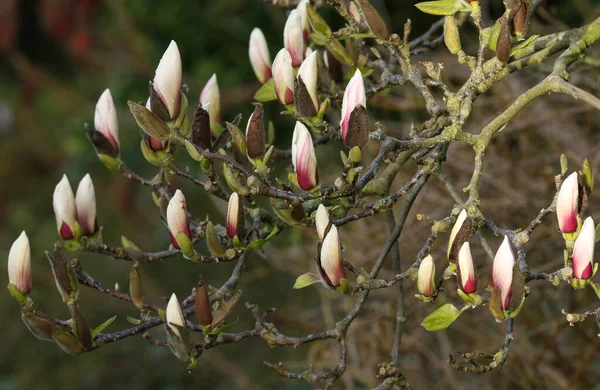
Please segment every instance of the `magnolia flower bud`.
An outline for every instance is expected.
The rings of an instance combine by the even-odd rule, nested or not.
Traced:
[[[292,62],[292,66],[296,67],[301,65],[303,59],[305,47],[303,33],[302,17],[299,10],[295,9],[290,12],[284,28],[284,46],[291,56]]]
[[[200,280],[196,291],[195,302],[195,314],[197,323],[201,326],[207,326],[211,324],[213,320],[211,303],[209,298],[208,291],[207,287],[202,280]]]
[[[320,204],[317,210],[315,217],[315,224],[318,235],[321,242],[326,235],[331,225],[328,211],[326,207],[322,204]]]
[[[308,15],[307,6],[310,2],[309,0],[300,0],[296,8],[300,14],[302,23],[303,38],[305,42],[309,42],[310,28],[310,24]]]
[[[477,289],[476,276],[472,257],[469,243],[465,242],[462,246],[459,252],[458,259],[458,265],[457,269],[459,280],[459,285],[461,289],[464,293],[469,294],[475,293]]]
[[[21,294],[26,295],[30,293],[31,289],[31,257],[29,240],[24,230],[17,239],[13,243],[9,252],[8,259],[8,267],[9,281]]]
[[[507,236],[505,236],[503,241],[496,254],[493,263],[493,269],[492,282],[494,288],[499,287],[501,296],[501,305],[502,309],[506,309],[509,305],[513,279],[513,270],[515,259]]]
[[[221,129],[221,124],[220,93],[216,74],[213,74],[204,87],[200,95],[199,101],[209,113],[212,133],[215,138],[220,135]]]
[[[75,198],[77,220],[81,227],[84,235],[88,236],[94,234],[98,229],[96,217],[96,201],[94,188],[92,180],[89,174],[86,174],[79,184],[77,190]]]
[[[357,146],[361,148],[368,142],[368,114],[366,108],[366,96],[363,78],[361,72],[357,69],[354,75],[349,82],[344,93],[342,104],[341,117],[340,125],[344,142],[350,148]]]
[[[427,297],[431,297],[435,291],[435,264],[431,255],[429,255],[422,260],[418,270],[417,277],[417,287],[418,291],[422,296]]]
[[[323,61],[325,66],[328,70],[329,76],[331,79],[337,83],[343,83],[344,77],[341,64],[329,50],[325,49],[323,52]]]
[[[192,125],[192,129],[191,140],[193,144],[205,150],[210,150],[211,146],[211,141],[210,118],[208,111],[203,108],[202,104],[198,104],[195,111],[193,120]]]
[[[302,63],[299,69],[295,84],[294,95],[294,99],[296,107],[296,111],[301,115],[308,117],[312,117],[316,115],[319,110],[319,102],[317,92],[317,79],[318,75],[317,60],[317,52],[312,52]]]
[[[447,256],[450,262],[457,263],[458,254],[464,242],[466,242],[469,236],[470,230],[470,220],[467,219],[467,213],[464,208],[459,214],[453,227],[450,236],[448,244],[447,252]]]
[[[346,277],[341,251],[341,246],[336,225],[332,225],[329,231],[323,240],[320,253],[319,262],[319,271],[326,284],[332,287],[336,287],[340,285],[340,280]]]
[[[263,84],[272,77],[271,68],[271,61],[268,46],[263,32],[258,28],[254,28],[250,35],[249,48],[249,56],[252,67],[257,78]]]
[[[153,84],[153,88],[164,105],[171,120],[176,119],[180,114],[181,97],[180,93],[182,76],[182,66],[180,54],[178,47],[175,41],[171,41],[169,46],[163,55],[156,70]]]
[[[578,222],[577,218],[578,214],[578,201],[579,193],[577,172],[574,172],[564,180],[560,188],[556,205],[556,211],[559,228],[562,233],[572,233],[576,231],[578,226]]]
[[[178,189],[169,202],[167,209],[167,221],[170,232],[171,241],[174,248],[181,249],[180,245],[176,238],[178,233],[184,233],[187,237],[191,239],[191,234],[188,221],[185,197],[181,191]]]
[[[307,128],[300,122],[296,122],[292,143],[292,161],[300,188],[306,191],[315,187],[319,181],[317,167],[317,161],[311,136]]]
[[[99,98],[95,109],[94,124],[95,130],[104,136],[111,146],[110,147],[100,140],[96,140],[97,135],[90,135],[96,147],[104,146],[97,152],[107,154],[113,157],[117,156],[120,149],[119,142],[119,130],[116,109],[109,89],[106,89]]]
[[[166,310],[166,320],[167,324],[174,333],[178,335],[180,334],[178,327],[186,327],[186,321],[177,298],[175,294],[173,293],[168,303]]]
[[[248,121],[245,138],[246,140],[247,156],[251,159],[262,159],[265,155],[265,136],[263,112],[263,108],[262,104],[256,104],[255,108]]]
[[[67,176],[64,174],[62,178],[55,188],[53,196],[53,205],[57,226],[58,232],[62,239],[67,240],[71,239],[75,237],[76,207],[73,192]]]
[[[523,39],[528,29],[530,16],[529,13],[532,3],[528,0],[522,0],[520,6],[515,13],[512,20],[513,26],[514,31],[516,36],[519,41]]]
[[[294,71],[292,65],[292,59],[289,52],[284,48],[279,51],[274,60],[272,70],[275,90],[278,99],[281,104],[286,105],[291,104],[294,100],[293,92],[294,90]]]
[[[508,63],[510,57],[511,41],[511,36],[509,27],[507,22],[504,18],[500,18],[500,28],[496,45],[496,58],[504,64]]]
[[[235,192],[233,192],[230,197],[228,203],[226,226],[227,234],[230,238],[234,238],[236,235],[243,239],[244,231],[244,212],[242,200],[239,195]]]
[[[578,279],[588,279],[592,277],[595,239],[596,233],[593,218],[588,216],[584,222],[583,226],[575,242],[573,252],[572,258],[573,276]]]

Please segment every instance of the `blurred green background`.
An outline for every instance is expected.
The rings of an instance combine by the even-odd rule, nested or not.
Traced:
[[[127,100],[144,101],[156,66],[170,39],[176,40],[183,58],[184,82],[189,87],[188,100],[195,102],[205,82],[217,72],[225,118],[230,120],[240,112],[247,118],[258,83],[249,64],[247,49],[249,35],[254,26],[263,29],[273,55],[281,48],[286,12],[259,0],[212,0],[180,1],[136,0],[0,0],[0,251],[5,259],[11,244],[23,229],[30,236],[33,259],[33,298],[39,308],[61,319],[69,316],[55,287],[44,253],[58,239],[52,209],[52,190],[65,172],[74,186],[88,172],[95,182],[99,221],[107,243],[117,246],[123,234],[148,251],[165,249],[170,242],[147,189],[107,171],[98,160],[82,129],[85,122],[92,123],[96,100],[105,88],[110,88],[119,112],[121,151],[130,168],[148,178],[155,172],[139,152],[139,132],[126,107]],[[68,356],[51,343],[36,340],[20,322],[17,304],[5,293],[0,298],[4,310],[0,325],[0,389],[91,389],[102,388],[147,389],[308,389],[306,383],[283,380],[262,366],[262,361],[286,361],[288,368],[302,372],[310,361],[332,367],[338,355],[325,347],[270,350],[262,340],[248,340],[209,351],[192,373],[165,348],[152,347],[140,337],[133,337],[78,357]],[[491,155],[496,170],[486,188],[506,226],[519,226],[552,198],[552,173],[556,173],[559,153],[565,152],[579,164],[582,144],[591,153],[599,131],[597,113],[582,109],[564,127],[580,129],[581,143],[536,131],[529,139],[508,131],[498,147],[506,152]],[[324,330],[329,318],[320,311],[342,315],[354,300],[344,297],[339,307],[331,308],[333,298],[316,288],[290,293],[294,278],[309,266],[314,238],[310,229],[299,229],[279,237],[266,260],[253,257],[249,274],[242,281],[242,300],[279,308],[274,318],[281,330],[295,336]],[[418,325],[426,310],[409,308],[408,339],[403,360],[408,378],[416,388],[497,388],[492,383],[528,388],[546,369],[561,366],[554,360],[520,379],[506,376],[508,372],[519,372],[518,361],[502,372],[480,377],[449,371],[444,362],[452,340],[452,351],[468,348],[459,341],[470,336],[466,330],[440,335],[425,335]],[[372,322],[357,322],[358,345],[377,343],[365,352],[351,352],[349,378],[340,387],[361,389],[374,384],[376,371],[374,362],[388,360],[395,303],[379,292],[370,307]],[[159,305],[172,292],[185,297],[201,273],[217,287],[225,280],[233,265],[196,265],[177,257],[142,269],[145,298]],[[543,319],[535,309],[525,323],[542,327],[531,335],[533,348],[557,348],[556,361],[575,352],[561,350],[565,344],[578,351],[588,339],[595,342],[593,324],[580,325],[585,338],[566,328],[559,311],[562,306],[555,304]],[[599,13],[592,0],[543,2],[531,28],[536,33],[548,33],[582,25]],[[393,131],[404,135],[411,121],[426,117],[416,93],[405,88],[374,101],[370,112]],[[85,289],[80,302],[92,327],[115,314],[119,316],[108,332],[127,327],[126,315],[136,316],[134,307]],[[400,33],[407,18],[413,21],[413,37],[425,31],[436,18],[418,13],[410,1],[372,1],[381,11],[391,31]],[[386,236],[377,232],[386,219],[379,218],[347,229],[348,253],[361,254],[366,265]],[[106,285],[128,286],[128,263],[84,253],[79,258],[86,270]],[[514,79],[482,100],[471,128],[479,128],[523,91],[518,78]],[[225,205],[206,196],[203,190],[177,179],[173,186],[184,189],[190,211],[200,219],[207,215],[222,224]],[[574,362],[553,375],[558,387],[585,388],[600,377],[593,367],[580,367],[575,382],[570,382]],[[435,217],[444,216],[453,203],[436,183],[417,209]],[[468,345],[492,351],[501,344],[503,328],[497,328],[491,345],[484,326],[495,326],[487,313],[479,313],[487,319]],[[280,109],[274,102],[265,108],[276,124],[278,145],[288,149],[293,123],[276,115]],[[465,185],[472,155],[460,148],[456,152],[460,157],[450,164],[449,175]],[[543,173],[543,182],[530,182],[501,167],[503,162],[521,164],[513,167],[528,175]],[[598,70],[583,68],[585,88],[598,93]],[[329,145],[318,153],[321,167],[334,162],[338,146]],[[239,303],[237,331],[251,328],[254,322]],[[501,1],[482,2],[486,18],[502,13]],[[465,79],[465,70],[449,68],[446,74],[450,85]],[[569,109],[559,97],[540,110]],[[422,240],[405,239],[407,251],[414,256]],[[340,17],[327,10],[324,14],[335,28],[344,26]],[[443,48],[441,57],[425,54],[423,60],[454,61]],[[509,197],[522,189],[530,199],[515,204]],[[439,371],[443,387],[423,377]],[[428,226],[421,226],[412,231],[419,237],[426,237]],[[541,76],[534,72],[523,77],[531,84]],[[570,339],[564,341],[549,330],[557,328]],[[585,309],[593,303],[581,299],[575,307]],[[522,354],[535,361],[536,353],[523,349]],[[524,123],[525,128],[543,127],[545,123]],[[575,302],[571,291],[563,289],[561,294]],[[548,253],[561,243],[544,245]],[[558,297],[555,289],[543,295]],[[162,339],[161,328],[152,334]],[[542,265],[546,251],[537,257]],[[407,300],[415,293],[411,285]],[[534,340],[541,331],[544,340]],[[359,238],[352,244],[351,233]]]

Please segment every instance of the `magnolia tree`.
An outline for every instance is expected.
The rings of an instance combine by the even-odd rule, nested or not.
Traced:
[[[591,281],[598,267],[592,262],[597,232],[593,219],[584,215],[594,179],[588,160],[570,173],[565,156],[560,157],[561,170],[556,174],[556,194],[526,227],[502,226],[503,221],[491,221],[482,213],[479,189],[486,155],[491,139],[531,102],[549,93],[567,94],[600,110],[600,99],[570,83],[568,69],[600,36],[600,18],[581,28],[543,36],[526,37],[530,15],[535,6],[527,0],[505,0],[505,13],[491,25],[482,24],[479,3],[454,0],[427,1],[416,5],[422,12],[442,16],[422,37],[412,37],[410,20],[404,26],[403,35],[390,34],[377,11],[366,0],[272,1],[273,5],[291,9],[283,33],[283,47],[272,61],[263,32],[254,28],[249,39],[249,61],[262,86],[256,90],[254,110],[247,120],[222,116],[217,75],[212,76],[200,94],[198,104],[189,104],[187,87],[183,86],[180,51],[172,40],[157,67],[146,102],[127,102],[141,133],[140,150],[147,161],[157,167],[157,175],[148,179],[128,169],[121,153],[116,105],[108,88],[99,96],[93,125],[85,125],[86,133],[105,167],[149,188],[172,245],[159,252],[146,252],[123,235],[120,247],[104,242],[96,216],[95,191],[89,174],[80,181],[75,194],[66,175],[56,186],[53,199],[59,242],[46,253],[57,287],[72,316],[67,320],[58,319],[37,309],[32,298],[30,246],[24,231],[14,243],[8,258],[9,292],[20,304],[23,322],[39,339],[52,341],[69,354],[89,352],[132,336],[141,335],[155,347],[168,347],[190,371],[209,349],[250,338],[263,338],[270,346],[291,347],[331,340],[339,346],[339,359],[331,370],[293,372],[282,364],[264,363],[280,376],[330,388],[345,374],[348,356],[347,331],[361,314],[372,291],[413,283],[429,312],[420,325],[431,332],[447,328],[465,311],[473,308],[505,325],[505,342],[496,350],[462,354],[463,363],[450,356],[449,365],[462,371],[481,372],[499,370],[509,356],[515,320],[536,283],[569,284],[582,293],[600,294],[600,286]],[[244,277],[248,257],[286,229],[306,229],[314,226],[315,261],[297,279],[294,288],[324,288],[353,300],[354,307],[328,329],[303,336],[285,335],[268,318],[270,311],[246,302],[247,314],[256,324],[250,329],[238,329],[226,317],[239,300],[238,282]],[[431,235],[411,238],[422,242],[422,248],[408,269],[399,270],[398,240],[416,198],[430,178],[451,186],[443,172],[448,146],[454,142],[469,145],[474,151],[473,172],[463,195],[451,190],[456,204],[442,219],[431,221]],[[171,295],[167,303],[145,301],[139,269],[160,260],[178,256],[214,267],[226,262],[237,263],[227,281],[200,280],[183,296]],[[477,133],[462,131],[475,99],[511,73],[535,65],[556,54],[550,74],[521,96]],[[392,87],[411,83],[424,100],[429,119],[413,126],[407,139],[395,138],[369,114],[369,98]],[[344,252],[344,225],[380,213],[389,213],[392,231],[369,268],[352,266],[354,254]],[[131,327],[107,332],[114,318],[92,328],[79,307],[79,290],[88,287],[117,299],[133,302],[140,315],[128,317]],[[556,224],[564,240],[564,264],[552,273],[538,273],[528,267],[528,238],[540,224]],[[129,294],[107,287],[91,276],[71,254],[93,252],[131,263]],[[174,176],[190,181],[227,205],[226,223],[187,213],[186,194],[170,185]],[[442,81],[442,63],[415,62],[414,55],[444,46],[471,72],[461,87],[454,92]],[[375,374],[381,382],[377,389],[410,388],[399,365],[399,331],[389,335],[392,354],[390,362],[381,362]],[[503,239],[497,251],[487,250],[494,259],[490,285],[479,284],[471,246],[486,245],[480,231],[487,230]],[[275,149],[273,124],[264,116],[262,102],[279,106],[293,131],[289,150]],[[340,164],[319,166],[314,149],[327,142],[344,143]],[[461,27],[471,22],[479,32],[478,50],[470,54],[461,47]],[[335,32],[320,15],[321,8],[333,8],[347,23]],[[412,177],[398,189],[392,189],[392,182],[410,160],[417,162]],[[600,317],[600,307],[577,313],[563,313],[569,324]],[[458,288],[454,303],[436,304],[454,277]],[[387,279],[378,276],[387,257],[392,257],[395,275]],[[433,257],[430,250],[439,240],[448,245],[445,258]],[[273,163],[289,166],[288,177],[275,177]],[[337,179],[321,183],[318,170],[336,172]],[[198,178],[181,164],[197,164],[204,174]],[[163,338],[150,336],[149,329],[164,328]],[[393,206],[402,201],[401,216],[394,217]],[[365,145],[379,149],[375,156],[364,152]],[[397,331],[405,319],[397,316]],[[197,249],[203,240],[207,251]],[[272,208],[263,207],[267,198]]]

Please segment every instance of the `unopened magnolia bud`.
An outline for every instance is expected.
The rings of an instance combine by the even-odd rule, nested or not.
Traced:
[[[95,147],[98,154],[103,154],[112,157],[117,157],[120,149],[119,140],[119,130],[116,109],[109,89],[106,89],[98,100],[95,110],[94,123],[94,128],[86,127],[86,131],[89,138]]]
[[[132,301],[138,309],[142,309],[143,305],[143,297],[141,279],[139,271],[139,267],[137,263],[132,267],[130,274],[130,279],[129,290]]]
[[[292,62],[292,66],[296,67],[301,65],[304,57],[305,43],[304,44],[303,30],[302,17],[299,11],[296,9],[290,12],[284,28],[284,46],[291,56]]]
[[[212,312],[212,308],[209,297],[207,288],[203,281],[199,281],[196,293],[195,300],[195,314],[197,323],[201,326],[207,326],[211,324],[213,320]]]
[[[507,236],[505,236],[503,241],[496,254],[493,263],[493,273],[492,278],[493,288],[500,288],[501,305],[502,309],[506,309],[510,302],[510,295],[513,279],[513,268],[515,263],[515,259]]]
[[[572,258],[573,276],[578,279],[586,280],[591,278],[593,273],[594,245],[595,245],[596,231],[592,217],[588,217],[584,222],[581,230],[576,240],[574,245]]]
[[[76,234],[76,210],[75,199],[69,180],[65,174],[55,188],[53,196],[53,206],[56,220],[57,228],[59,234],[63,240],[68,240],[74,238]]]
[[[463,245],[463,243],[467,241],[469,237],[472,223],[467,214],[466,210],[463,209],[459,214],[455,223],[452,229],[448,243],[447,254],[448,259],[452,263],[456,263],[458,259],[459,252]]]
[[[98,230],[98,226],[96,216],[96,201],[94,188],[92,180],[89,174],[86,174],[79,184],[77,190],[75,198],[77,220],[82,229],[83,235],[87,236],[95,234]]]
[[[178,243],[177,238],[178,233],[182,233],[190,239],[192,238],[187,217],[187,211],[185,198],[183,194],[180,190],[177,190],[175,194],[171,199],[167,208],[167,221],[170,232],[171,241],[174,248],[181,249],[180,243]]]
[[[323,61],[328,71],[330,78],[337,83],[343,82],[344,76],[343,77],[342,67],[340,63],[331,52],[326,48],[323,53]]]
[[[199,101],[206,109],[209,113],[210,117],[210,124],[213,138],[217,138],[221,134],[222,130],[221,108],[220,105],[220,92],[216,74],[213,74],[204,87],[200,95]]]
[[[508,24],[504,18],[500,18],[500,28],[496,45],[496,56],[499,61],[505,64],[508,63],[509,57],[510,59],[511,39],[510,30]]]
[[[310,4],[310,0],[300,0],[296,8],[300,14],[302,22],[303,38],[305,42],[309,41],[310,30],[311,30],[309,18],[308,16],[307,5]]]
[[[322,204],[320,204],[315,215],[315,224],[318,235],[321,242],[326,235],[331,226],[329,215],[327,208]]]
[[[331,287],[336,287],[340,285],[341,279],[346,277],[342,256],[341,245],[338,234],[337,227],[333,224],[323,240],[318,261],[319,272],[326,284]]]
[[[368,140],[368,114],[366,108],[366,96],[363,78],[361,72],[357,69],[355,74],[349,82],[344,93],[342,104],[341,117],[340,123],[342,135],[345,145],[351,148],[357,146],[360,148],[364,147]]]
[[[531,6],[531,2],[528,0],[521,0],[521,4],[519,8],[514,15],[512,20],[513,24],[513,29],[518,40],[522,40],[526,34],[529,24],[529,20],[530,16],[529,13]]]
[[[8,267],[9,281],[21,294],[26,295],[30,293],[31,289],[31,256],[29,240],[24,230],[12,245],[8,257]]]
[[[179,116],[181,104],[181,92],[182,66],[180,54],[178,47],[175,41],[171,41],[167,49],[163,55],[156,70],[153,84],[153,88],[168,112],[169,119],[174,120]],[[152,110],[157,116],[158,113],[153,103]]]
[[[243,203],[241,197],[235,192],[231,194],[228,202],[227,217],[227,224],[226,228],[228,236],[233,239],[236,235],[241,239],[243,239],[245,234],[244,223],[244,212]]]
[[[249,56],[252,67],[257,78],[263,84],[272,77],[270,55],[267,43],[264,35],[259,28],[254,28],[250,35],[249,48]]]
[[[192,129],[191,140],[193,144],[205,150],[210,150],[211,146],[211,139],[210,116],[208,111],[203,108],[202,104],[198,104],[195,111],[193,120],[192,125]]]
[[[262,159],[265,154],[265,134],[264,123],[263,108],[262,104],[259,103],[255,105],[254,110],[249,119],[247,124],[245,138],[246,140],[247,154],[250,159]]]
[[[165,315],[167,324],[175,334],[180,335],[180,328],[186,328],[186,323],[185,318],[182,311],[176,295],[173,293],[169,301],[167,306]]]
[[[292,65],[292,58],[288,50],[284,48],[279,51],[274,60],[272,69],[274,85],[277,98],[281,104],[286,105],[293,103],[294,99],[293,93],[294,89],[294,71]]]
[[[301,115],[308,117],[312,117],[316,115],[319,110],[319,102],[317,92],[318,66],[317,68],[317,53],[313,51],[302,63],[300,67],[295,81],[294,100],[297,112]]]
[[[434,294],[435,290],[435,264],[431,255],[429,255],[422,260],[418,270],[417,277],[417,287],[418,291],[422,296],[426,297],[430,297]]]
[[[469,244],[467,241],[462,246],[459,252],[458,257],[458,262],[457,273],[459,284],[460,289],[466,294],[470,294],[475,293],[477,289],[476,276],[472,257]]]
[[[447,47],[452,54],[456,54],[461,51],[462,47],[461,46],[460,38],[458,29],[454,15],[450,15],[445,17],[444,24],[444,41]]]
[[[48,341],[52,341],[52,330],[55,325],[48,319],[36,313],[34,310],[23,307],[21,317],[23,322],[33,335],[42,340]]]
[[[572,172],[563,182],[560,188],[556,205],[556,212],[559,228],[562,233],[572,233],[576,231],[578,227],[578,215],[579,193],[579,189],[577,172]]]
[[[307,128],[300,122],[296,122],[292,143],[292,161],[300,188],[307,191],[315,187],[319,181],[317,167],[317,161],[313,144],[312,138]]]
[[[162,142],[167,141],[169,139],[171,131],[165,122],[157,116],[148,108],[149,104],[148,103],[144,106],[132,101],[127,101],[131,112],[138,125],[143,131],[146,134],[152,139],[153,138],[161,142],[160,148],[164,147]],[[153,144],[150,144],[155,151],[160,149]]]

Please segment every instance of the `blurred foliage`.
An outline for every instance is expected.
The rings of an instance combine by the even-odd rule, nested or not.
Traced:
[[[0,253],[6,258],[9,246],[22,229],[27,231],[33,245],[33,298],[43,310],[65,319],[68,315],[54,286],[44,254],[57,238],[51,203],[54,186],[65,172],[74,186],[89,171],[96,186],[99,218],[107,242],[118,243],[120,235],[126,235],[146,251],[167,248],[169,239],[146,189],[106,171],[98,161],[83,132],[83,123],[93,121],[95,103],[103,90],[109,86],[119,110],[122,152],[130,168],[149,177],[154,171],[139,153],[139,133],[126,107],[126,100],[145,101],[148,81],[171,38],[177,41],[182,55],[185,82],[192,102],[212,74],[217,72],[226,119],[251,113],[250,101],[258,85],[247,58],[248,35],[255,26],[263,29],[273,56],[281,46],[286,13],[259,0],[203,0],[175,2],[152,0],[2,0],[0,7],[0,151]],[[250,340],[209,351],[190,375],[167,348],[153,348],[138,336],[75,358],[31,336],[19,319],[17,305],[5,294],[0,294],[0,303],[5,309],[1,321],[0,388],[37,389],[80,389],[113,388],[168,390],[196,386],[206,389],[309,389],[305,383],[283,380],[262,366],[262,361],[294,360],[288,367],[302,371],[306,366],[305,355],[310,361],[325,362],[337,356],[326,347],[270,350],[262,340]],[[332,304],[327,293],[315,288],[291,293],[294,278],[313,263],[310,245],[300,245],[313,232],[293,230],[276,239],[274,247],[287,247],[265,261],[258,256],[251,261],[252,272],[242,281],[243,300],[280,308],[276,318],[281,330],[295,335],[323,330],[322,311]],[[534,211],[546,205],[559,155],[565,148],[575,160],[581,144],[542,133],[524,139],[511,133],[495,141],[503,152],[489,157],[497,162],[522,164],[503,169],[498,163],[499,177],[488,179],[488,204],[498,208],[485,213],[504,215],[508,224],[520,224],[533,214],[510,215],[516,206]],[[470,330],[465,326],[437,336],[424,334],[417,325],[428,311],[420,307],[410,312],[409,323],[418,336],[409,334],[403,346],[408,378],[418,388],[436,385],[418,377],[430,370],[445,372],[446,388],[461,388],[492,383],[520,364],[512,355],[505,371],[478,378],[457,372],[448,374],[443,355],[466,346],[460,344]],[[216,285],[226,278],[233,265],[199,266],[177,258],[142,269],[145,297],[159,303],[172,292],[184,294],[201,273]],[[525,339],[517,322],[517,338],[522,348],[548,349],[558,357],[565,342],[549,330],[560,328],[559,334],[584,348],[584,337],[575,337],[559,315],[561,305],[550,300],[562,294],[573,301],[572,291],[542,290],[540,310],[548,311],[555,321],[539,323],[539,310],[525,316],[528,324],[540,327]],[[540,8],[531,33],[547,33],[581,25],[597,13],[592,0],[552,1]],[[373,99],[373,111],[395,133],[404,133],[412,120],[419,120],[423,108],[412,90]],[[125,316],[132,313],[133,306],[101,296],[98,292],[83,290],[82,307],[93,327],[114,314],[120,315],[109,331],[127,326]],[[414,37],[425,31],[436,18],[418,13],[410,1],[374,1],[392,31],[400,33],[407,18],[411,18]],[[128,265],[101,256],[87,255],[80,259],[88,271],[103,283],[127,288]],[[181,181],[173,183],[187,194],[190,212],[223,220],[224,203],[214,203],[203,191]],[[519,94],[518,80],[504,88],[495,89],[491,97],[482,98],[475,118],[483,124]],[[345,241],[368,262],[382,238],[358,232],[367,227],[376,232],[384,218],[359,224],[352,239],[348,231]],[[376,314],[357,326],[374,336],[391,331],[394,304],[382,299],[374,301],[382,308],[367,308]],[[441,207],[450,207],[453,201],[439,188],[434,187],[416,209],[437,216]],[[279,106],[267,105],[265,115],[274,117],[279,146],[288,147],[292,124],[278,117]],[[579,127],[586,137],[599,131],[598,119],[587,111],[565,126],[566,131]],[[355,378],[375,375],[373,360],[387,359],[388,345],[378,345]],[[471,156],[465,152],[452,164],[455,178],[467,177]],[[596,375],[586,380],[584,367],[571,388],[587,387],[600,378]],[[254,326],[242,304],[238,305],[239,329]],[[488,18],[502,14],[501,1],[483,6]],[[531,205],[506,200],[522,187]],[[564,99],[548,100],[544,113],[564,106]],[[544,181],[533,190],[526,177],[542,173]],[[324,14],[336,28],[343,26],[341,18],[329,10]],[[504,387],[530,384],[515,377],[503,380]],[[419,337],[443,345],[440,349],[419,346]],[[497,348],[486,339],[470,343],[485,350]],[[412,255],[420,241],[411,239],[403,249]],[[587,336],[594,336],[591,323],[576,328]],[[411,231],[411,237],[425,237],[426,225]],[[328,145],[318,156],[335,155],[335,146]],[[446,76],[460,81],[465,75],[454,69]],[[486,314],[478,313],[460,320],[464,324]],[[548,362],[549,367],[564,363],[572,370],[576,362]],[[454,63],[443,49],[443,57],[424,56]],[[497,345],[502,336],[500,329],[492,335]],[[5,262],[1,262],[2,273],[6,275]],[[153,333],[162,338],[162,328]],[[580,300],[577,307],[591,304]],[[450,348],[448,338],[456,342]]]

